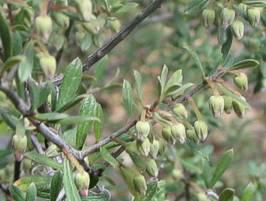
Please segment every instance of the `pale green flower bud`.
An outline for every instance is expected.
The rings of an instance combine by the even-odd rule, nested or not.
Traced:
[[[244,105],[238,101],[237,100],[233,100],[232,103],[235,114],[236,113],[239,118],[243,118],[244,114],[246,113],[246,109],[245,105]]]
[[[120,21],[118,19],[114,18],[115,19],[110,19],[109,24],[110,22],[111,27],[116,33],[120,31],[121,25]]]
[[[199,141],[198,137],[197,136],[194,128],[190,128],[192,129],[188,129],[187,132],[187,138],[195,143],[198,143]]]
[[[146,138],[142,141],[137,141],[137,148],[141,155],[146,156],[150,155],[149,154],[151,145],[149,140],[150,139]]]
[[[242,39],[243,35],[244,37],[244,24],[243,22],[239,20],[235,20],[231,26],[232,26],[233,32],[237,39],[240,39],[238,40]]]
[[[55,21],[58,25],[64,29],[67,29],[69,27],[70,21],[69,17],[62,13],[55,13],[54,16]]]
[[[162,130],[162,136],[167,142],[171,144],[175,144],[176,141],[175,138],[172,133],[171,128],[170,126],[166,126],[168,127],[164,127]]]
[[[182,145],[183,144],[186,142],[186,130],[184,125],[180,123],[178,123],[176,124],[171,127],[171,131],[174,137],[178,139]]]
[[[29,158],[24,158],[23,161],[23,166],[26,171],[30,171],[32,167],[32,160],[28,159]]]
[[[16,160],[21,161],[23,159],[23,155],[25,152],[27,148],[27,136],[25,135],[15,134],[12,139],[12,143],[15,150]]]
[[[56,70],[56,61],[55,57],[52,56],[48,54],[40,54],[39,57],[41,67],[45,75],[50,78],[53,77],[54,77]]]
[[[160,142],[157,140],[155,138],[151,144],[150,149],[150,154],[152,158],[156,159],[159,152],[160,146]]]
[[[136,124],[137,136],[136,134],[137,139],[142,141],[146,138],[147,138],[150,132],[150,126],[149,122],[143,121],[138,121]]]
[[[210,200],[206,194],[202,192],[197,194],[198,201],[210,201]]]
[[[259,24],[261,16],[261,12],[259,8],[255,8],[256,7],[252,8],[249,8],[247,11],[247,16],[249,21],[252,26],[255,26]]]
[[[46,15],[43,15],[36,17],[35,22],[36,29],[38,34],[44,38],[42,39],[46,42],[47,42],[52,31],[52,18],[51,20],[50,16]]]
[[[247,12],[248,6],[246,4],[242,3],[241,2],[238,6],[239,11],[244,17],[247,16]]]
[[[85,21],[89,21],[95,18],[95,17],[92,12],[93,5],[92,4],[91,0],[77,0],[77,2],[78,8],[82,16]]]
[[[242,90],[246,91],[248,88],[248,79],[246,75],[247,74],[242,73],[238,73],[240,74],[238,75],[234,78],[234,82],[237,87]]]
[[[178,180],[182,178],[183,177],[183,173],[182,170],[176,168],[176,170],[175,168],[172,172],[172,176],[176,179]]]
[[[146,194],[147,186],[145,179],[143,175],[140,174],[136,176],[133,179],[133,186],[134,184],[135,191],[144,196]]]
[[[222,24],[226,27],[232,24],[235,18],[235,11],[232,9],[227,8],[223,8],[222,13]]]
[[[149,175],[153,177],[157,177],[159,172],[157,165],[154,159],[148,159],[146,162],[146,171]]]
[[[224,101],[223,97],[219,95],[214,95],[216,96],[211,96],[209,100],[209,105],[212,112],[215,117],[217,117],[222,115],[224,110]]]
[[[203,121],[202,120],[198,120],[194,122],[194,126],[196,134],[198,138],[201,142],[203,142],[207,139],[208,133],[208,128],[207,124]]]
[[[202,13],[203,21],[205,27],[208,27],[212,25],[215,21],[215,10],[211,9],[204,9]]]
[[[90,177],[88,173],[84,171],[82,172],[77,172],[74,177],[75,183],[77,187],[77,189],[78,189],[81,196],[84,197],[88,196],[88,190],[90,182]]]
[[[228,96],[223,96],[224,100],[224,111],[228,114],[230,114],[233,107],[232,104],[232,99],[233,101],[232,97]]]
[[[177,103],[173,109],[174,114],[181,118],[185,118],[184,119],[188,117],[188,113],[186,109],[183,104],[179,103],[178,104]]]

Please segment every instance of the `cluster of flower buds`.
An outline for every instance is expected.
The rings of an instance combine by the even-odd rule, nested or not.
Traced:
[[[150,146],[150,154],[152,158],[156,159],[159,152],[160,146],[160,142],[158,140],[154,139],[153,140]]]
[[[55,57],[51,56],[53,55],[47,54],[41,53],[43,54],[39,54],[39,59],[41,67],[43,71],[46,76],[46,77],[51,78],[55,75],[56,69],[56,61]]]
[[[188,117],[188,113],[184,105],[180,103],[178,103],[174,106],[173,110],[174,114],[178,116],[179,118],[186,119]]]
[[[35,25],[37,33],[41,36],[44,42],[47,42],[49,38],[52,31],[52,20],[50,16],[46,15],[41,15],[37,17],[36,17],[35,21]]]
[[[244,28],[245,30],[244,23],[240,20],[241,16],[243,20],[247,20],[252,26],[256,26],[259,24],[261,16],[261,8],[257,7],[252,7],[247,5],[243,3],[241,3],[236,6],[232,7],[223,7],[219,13],[219,9],[214,8],[210,7],[206,8],[202,11],[202,17],[203,23],[205,27],[209,27],[210,26],[216,22],[216,24],[225,28],[229,27],[230,26],[235,36],[239,40],[243,38],[244,34]],[[218,4],[216,8],[219,8]]]
[[[23,158],[23,156],[27,148],[27,136],[25,135],[19,134],[15,134],[12,139],[12,143],[15,150],[15,156],[17,161],[21,161]]]
[[[90,183],[90,177],[88,173],[84,171],[80,172],[75,173],[74,180],[78,190],[79,190],[80,195],[83,197],[87,197],[88,195],[88,191]]]
[[[148,159],[145,163],[147,164],[145,164],[146,166],[146,171],[149,175],[153,177],[157,177],[159,172],[159,170],[157,166],[156,161],[153,159]]]
[[[136,124],[136,132],[137,130],[136,136],[138,140],[143,141],[144,141],[145,138],[147,138],[150,132],[150,126],[149,122],[145,121],[138,121]]]
[[[138,140],[137,143],[137,148],[140,154],[144,156],[148,156],[150,152],[151,144],[148,138],[146,138],[142,141]]]
[[[171,127],[171,131],[175,139],[178,139],[181,144],[184,144],[186,141],[186,130],[184,125],[180,123],[178,123],[176,124]]]

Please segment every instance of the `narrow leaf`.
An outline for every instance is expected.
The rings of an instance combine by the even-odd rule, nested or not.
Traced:
[[[67,200],[70,201],[81,201],[81,199],[79,195],[78,191],[75,184],[74,183],[74,179],[72,173],[73,172],[70,167],[69,161],[66,159],[65,158],[64,163],[63,181],[63,182]]]
[[[218,162],[214,171],[212,178],[210,182],[210,186],[208,187],[213,187],[223,174],[225,171],[229,166],[233,158],[233,151],[232,149],[227,151],[226,151]]]
[[[219,197],[219,201],[232,201],[234,197],[235,190],[231,188],[227,188],[223,190]]]
[[[108,162],[111,166],[115,168],[118,167],[119,164],[117,160],[112,156],[106,148],[102,147],[101,146],[100,151],[101,155],[104,160]]]
[[[260,63],[256,60],[252,59],[245,59],[247,60],[243,60],[238,62],[234,64],[230,67],[230,70],[237,70],[245,68],[253,68],[258,66],[259,64]]]
[[[183,48],[191,55],[197,66],[200,70],[202,74],[203,77],[205,77],[205,71],[203,66],[201,62],[197,53],[189,47],[186,45],[184,45]]]
[[[33,67],[34,57],[34,53],[33,42],[29,42],[26,47],[24,51],[25,58],[23,60],[20,64],[19,66],[18,73],[19,78],[21,82],[23,82],[27,80],[31,75]]]
[[[98,117],[99,122],[91,121],[84,122],[78,125],[77,131],[76,144],[77,148],[81,149],[82,148],[87,136],[90,131],[94,128],[97,133],[96,136],[100,137],[101,135],[101,124],[100,119],[102,119],[102,111],[100,105],[98,104],[93,96],[90,96],[83,100],[81,107],[80,108],[80,116],[86,118]]]
[[[61,170],[63,169],[63,165],[52,159],[47,157],[47,156],[40,154],[35,151],[33,151],[25,153],[25,157],[26,157],[40,164],[45,165],[52,168],[57,169],[61,169]]]
[[[64,74],[64,78],[60,88],[58,101],[57,102],[56,108],[57,110],[59,109],[76,97],[76,93],[78,89],[81,82],[82,74],[82,63],[80,59],[78,58],[77,58],[68,65]]]
[[[70,116],[69,115],[62,113],[58,113],[53,112],[49,113],[45,113],[37,114],[35,116],[36,119],[44,121],[58,121],[66,118]]]
[[[256,190],[256,186],[252,183],[249,183],[242,194],[241,199],[241,201],[253,201],[254,194]]]
[[[1,23],[0,35],[3,46],[4,52],[4,61],[6,61],[12,54],[12,42],[11,33],[6,19],[3,15],[3,12],[1,12],[0,15],[0,25]]]
[[[47,191],[50,187],[51,177],[49,176],[24,176],[26,177],[22,177],[13,184],[16,186],[21,190],[25,192],[26,192],[32,182],[33,183],[36,185],[37,189],[40,187],[43,189],[47,189]]]
[[[231,29],[229,28],[225,30],[224,29],[222,26],[220,29],[219,27],[220,42],[221,40],[222,46],[221,51],[223,55],[223,57],[225,60],[228,55],[231,48],[232,43],[233,39],[233,34]],[[222,38],[223,37],[225,38]]]
[[[9,188],[9,189],[12,196],[15,200],[16,201],[26,201],[23,194],[20,189],[13,185]]]
[[[134,106],[134,102],[133,97],[131,84],[126,80],[124,80],[122,90],[123,104],[125,108],[129,114],[130,116],[133,112]]]
[[[37,194],[37,190],[35,184],[33,183],[31,183],[27,191],[26,197],[26,201],[35,201],[36,199]]]
[[[55,173],[52,179],[51,184],[50,197],[50,201],[56,201],[57,198],[60,191],[62,187],[62,175],[60,171],[59,171]]]
[[[134,76],[136,85],[136,89],[138,97],[139,98],[142,103],[143,101],[143,92],[142,79],[141,75],[138,71],[134,71]]]

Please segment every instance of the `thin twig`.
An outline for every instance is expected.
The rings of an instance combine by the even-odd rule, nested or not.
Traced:
[[[83,158],[90,154],[91,153],[95,152],[96,151],[101,147],[107,144],[112,141],[112,138],[121,136],[123,134],[127,133],[129,129],[133,127],[136,124],[137,120],[134,120],[129,123],[124,127],[117,131],[113,133],[96,144],[93,145],[82,151],[81,150],[81,154],[80,154],[82,158]]]
[[[159,8],[162,3],[165,0],[155,0],[143,10],[143,12],[138,15],[115,35],[101,47],[88,56],[83,67],[84,70],[89,70],[93,64],[94,64],[102,58],[107,54],[122,41],[137,27],[140,23],[158,8]]]
[[[36,136],[35,135],[31,135],[31,140],[33,145],[37,151],[38,153],[43,154],[45,153],[42,146],[39,142]]]

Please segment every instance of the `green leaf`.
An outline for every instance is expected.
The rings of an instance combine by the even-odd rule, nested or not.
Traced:
[[[38,86],[36,82],[32,80],[29,80],[28,83],[29,90],[30,94],[31,102],[31,110],[33,111],[39,107],[46,101],[48,96],[50,93],[50,88],[47,83],[45,86]]]
[[[67,200],[70,201],[81,201],[81,199],[79,195],[78,191],[75,184],[74,183],[74,179],[72,173],[73,172],[70,167],[69,161],[66,159],[65,158],[64,163],[63,181],[64,188],[66,195]]]
[[[73,99],[60,108],[61,109],[55,110],[58,112],[63,112],[75,106],[79,103],[85,98],[91,95],[83,94],[78,96],[77,96]]]
[[[52,159],[47,157],[47,156],[40,154],[35,151],[33,151],[25,153],[25,157],[26,157],[38,163],[52,168],[57,169],[63,170],[63,165]]]
[[[183,85],[179,88],[175,90],[170,93],[168,93],[168,96],[173,96],[173,98],[176,98],[184,94],[186,90],[195,85],[192,83],[187,83]]]
[[[197,66],[200,70],[202,74],[203,77],[205,77],[205,71],[203,66],[199,58],[198,54],[187,45],[184,45],[183,48],[191,55]]]
[[[153,182],[149,183],[147,187],[147,191],[145,196],[140,196],[135,198],[134,201],[165,201],[166,199],[166,189],[165,191],[166,182],[164,181],[160,181],[158,182]]]
[[[164,65],[162,70],[161,73],[161,74],[158,78],[158,79],[160,83],[160,89],[161,87],[160,92],[160,97],[163,98],[163,95],[164,93],[167,80],[168,72],[168,67],[165,65]]]
[[[26,201],[22,192],[20,189],[13,185],[9,188],[9,189],[12,196],[15,200],[16,201]]]
[[[11,34],[8,23],[6,19],[3,15],[3,13],[1,10],[0,17],[0,25],[1,23],[0,35],[4,51],[4,59],[2,60],[6,61],[11,55],[12,57],[12,41]]]
[[[42,121],[58,121],[66,118],[70,116],[67,114],[61,113],[51,112],[49,113],[43,113],[37,114],[36,113],[35,118]]]
[[[132,89],[131,84],[126,80],[124,80],[122,90],[123,104],[129,115],[131,115],[133,113],[134,107],[134,103]]]
[[[182,86],[183,77],[182,72],[182,70],[179,70],[175,71],[168,81],[165,88],[164,92],[164,96],[171,96],[176,90]]]
[[[51,179],[53,177],[47,176],[24,176],[26,177],[22,177],[13,184],[16,186],[21,190],[25,192],[26,192],[32,182],[33,183],[36,185],[37,189],[41,188],[42,189],[50,189],[50,185]]]
[[[230,67],[230,70],[237,70],[245,68],[252,68],[257,67],[259,66],[259,62],[257,60],[251,59],[245,59],[247,60],[243,60],[238,62],[234,64]]]
[[[60,171],[57,171],[54,175],[51,182],[50,198],[50,201],[56,201],[57,198],[60,191],[62,187],[62,175]]]
[[[119,164],[117,160],[112,156],[106,148],[102,147],[101,146],[100,151],[101,155],[104,160],[108,162],[111,166],[115,168],[119,166]]]
[[[78,116],[70,116],[66,118],[59,121],[60,124],[65,125],[72,125],[81,124],[85,122],[102,122],[98,119],[100,118],[94,117]]]
[[[5,62],[1,70],[1,73],[10,69],[14,66],[22,62],[25,58],[25,56],[23,55],[16,55],[18,56],[9,57]]]
[[[219,197],[219,201],[232,201],[234,197],[235,191],[235,190],[231,188],[227,188],[223,190]]]
[[[3,149],[5,150],[0,150],[0,168],[4,168],[9,162],[10,158],[9,160],[9,156],[12,154],[12,150],[10,149]]]
[[[142,78],[141,74],[137,71],[134,71],[134,75],[136,87],[137,94],[139,99],[140,99],[141,102],[143,102],[143,89],[142,82]]]
[[[218,162],[214,171],[212,178],[210,182],[210,186],[208,187],[213,187],[223,174],[225,171],[229,166],[230,165],[233,158],[233,150],[231,149],[227,151],[226,151],[222,156],[220,160]]]
[[[231,29],[229,28],[225,30],[224,29],[222,26],[220,29],[219,27],[219,34],[220,34],[219,36],[221,37],[220,40],[222,44],[221,52],[222,52],[224,60],[228,55],[229,51],[230,51],[233,39],[233,34]],[[224,39],[222,38],[223,36],[224,38]]]
[[[35,201],[36,199],[37,194],[37,190],[35,184],[33,183],[31,183],[27,191],[26,197],[26,201]]]
[[[185,11],[186,14],[196,14],[200,12],[202,10],[207,6],[208,0],[192,0],[189,4]]]
[[[94,129],[95,133],[96,139],[99,139],[101,137],[102,129],[102,125],[100,121],[98,122],[89,121],[87,122],[82,122],[84,123],[78,125],[77,131],[76,144],[77,148],[81,149],[82,148],[88,134],[91,130],[92,129]],[[87,118],[96,117],[100,120],[102,120],[103,113],[101,108],[100,104],[98,104],[93,96],[92,95],[88,97],[83,101],[83,102],[80,109],[80,115],[83,117]]]
[[[82,76],[82,63],[80,59],[78,58],[77,58],[68,65],[65,71],[63,80],[61,86],[60,85],[59,97],[57,101],[56,109],[58,110],[77,96],[76,95],[78,89],[81,82]]]
[[[241,199],[240,201],[253,201],[253,198],[256,190],[256,186],[252,183],[249,183],[245,189],[244,190],[242,194]]]
[[[88,197],[84,198],[82,198],[82,201],[109,201],[110,199],[107,194],[101,193],[103,194],[94,194],[96,195],[92,194],[88,195]]]
[[[32,71],[34,64],[33,66],[34,60],[34,48],[33,42],[29,42],[26,47],[24,51],[25,58],[21,62],[18,69],[18,76],[21,82],[23,82],[27,80],[31,75]]]

